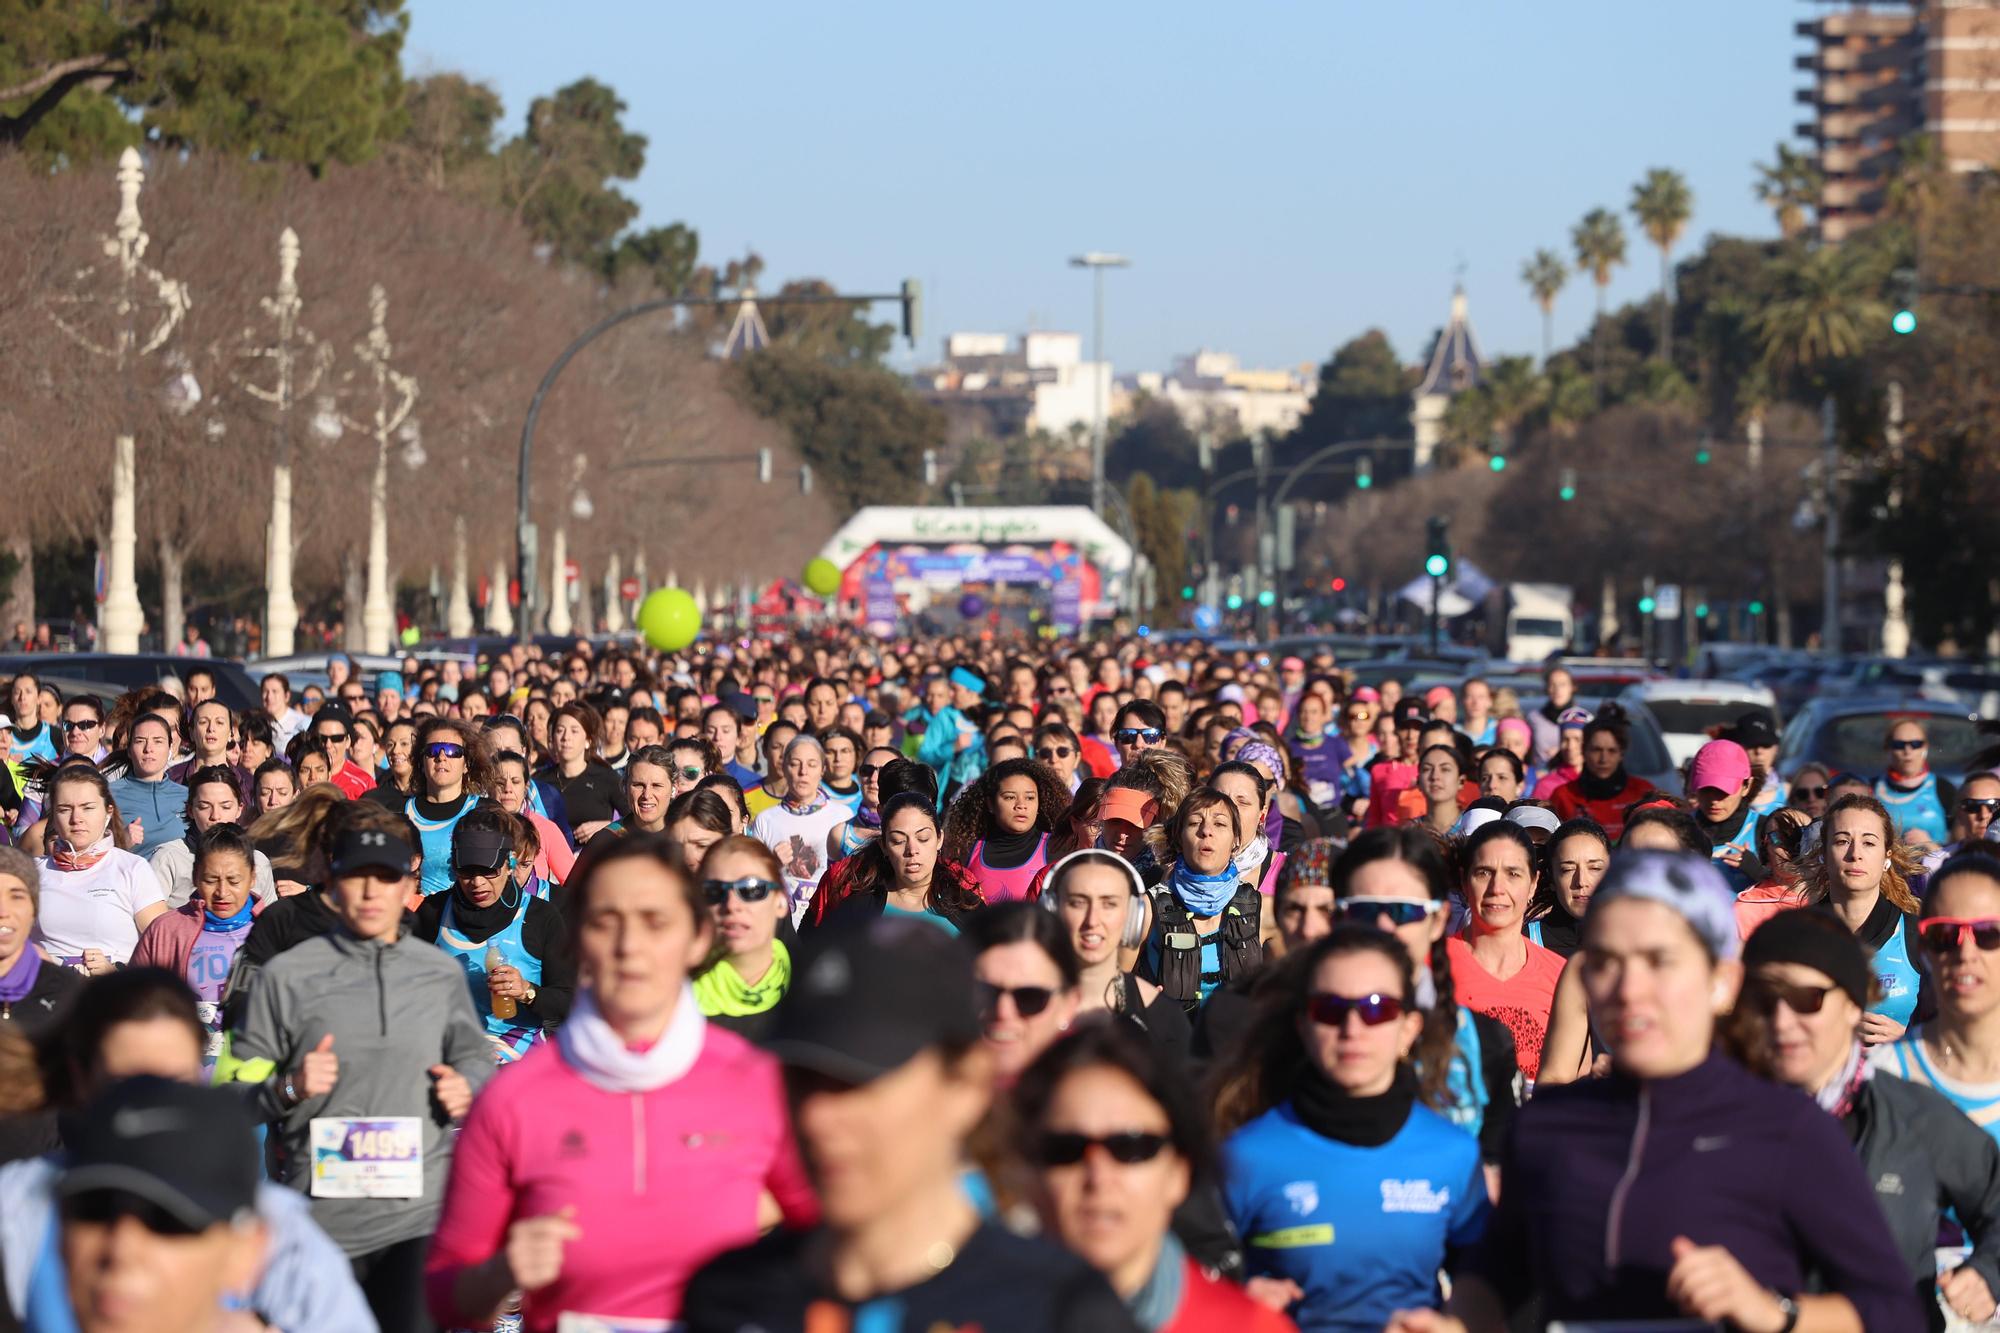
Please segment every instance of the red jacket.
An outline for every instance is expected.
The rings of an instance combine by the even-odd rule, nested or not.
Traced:
[[[1622,832],[1625,810],[1654,788],[1652,784],[1642,779],[1628,775],[1623,787],[1609,797],[1592,799],[1584,794],[1583,784],[1590,781],[1588,773],[1556,790],[1551,799],[1552,808],[1561,820],[1566,821],[1586,814],[1603,827],[1607,835],[1615,842]]]
[[[1190,1257],[1185,1260],[1186,1268],[1181,1303],[1173,1317],[1161,1326],[1160,1333],[1213,1333],[1217,1330],[1227,1330],[1231,1333],[1296,1333],[1296,1325],[1288,1316],[1261,1304],[1236,1285],[1208,1272]]]

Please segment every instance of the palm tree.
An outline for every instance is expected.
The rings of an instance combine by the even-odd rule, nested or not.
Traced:
[[[1762,347],[1764,363],[1776,379],[1799,373],[1818,381],[1837,363],[1859,356],[1869,340],[1870,331],[1887,327],[1889,310],[1877,294],[1882,277],[1878,261],[1853,247],[1819,249],[1790,256],[1773,267],[1771,296],[1753,319],[1752,329]]]
[[[1824,180],[1822,173],[1810,155],[1780,144],[1775,147],[1775,160],[1769,164],[1755,164],[1757,182],[1754,188],[1755,197],[1773,210],[1782,237],[1787,240],[1795,239],[1804,229],[1808,210],[1817,206]]]
[[[1554,300],[1567,281],[1568,271],[1559,256],[1551,250],[1545,248],[1537,250],[1523,266],[1521,276],[1541,311],[1543,319],[1543,338],[1542,361],[1546,363],[1551,352],[1552,330],[1552,312]]]
[[[1650,240],[1659,248],[1661,257],[1659,346],[1661,359],[1671,364],[1671,281],[1670,252],[1689,220],[1692,208],[1692,194],[1683,176],[1671,169],[1653,168],[1633,188],[1630,210]]]
[[[1596,321],[1593,326],[1593,384],[1601,400],[1601,336],[1606,293],[1612,270],[1626,261],[1626,243],[1622,225],[1615,214],[1604,208],[1596,208],[1587,213],[1572,230],[1572,242],[1579,270],[1590,272],[1597,289]]]

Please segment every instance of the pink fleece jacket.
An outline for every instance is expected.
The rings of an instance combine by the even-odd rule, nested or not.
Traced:
[[[557,1281],[525,1297],[525,1328],[532,1333],[554,1331],[559,1313],[659,1320],[679,1317],[685,1284],[713,1256],[757,1237],[759,1197],[768,1190],[790,1226],[816,1222],[818,1207],[793,1143],[777,1062],[741,1038],[710,1023],[695,1063],[683,1077],[652,1093],[611,1093],[585,1080],[563,1057],[556,1042],[538,1043],[523,1059],[502,1068],[476,1100],[456,1142],[450,1178],[427,1262],[428,1304],[443,1327],[461,1324],[450,1294],[460,1273],[502,1250],[511,1223],[572,1208],[581,1237],[567,1245]]]
[[[178,909],[159,916],[146,928],[127,965],[134,967],[160,967],[184,977],[193,946],[199,938],[204,920],[204,909],[200,899],[194,898]],[[265,904],[253,902],[252,916],[260,916]]]

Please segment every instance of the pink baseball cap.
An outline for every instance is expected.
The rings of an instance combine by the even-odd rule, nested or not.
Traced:
[[[1374,687],[1362,686],[1353,691],[1351,698],[1355,701],[1372,704],[1380,703],[1380,694]]]
[[[1532,730],[1524,719],[1511,717],[1498,720],[1495,729],[1496,739],[1509,735],[1517,735],[1525,739],[1532,739]]]
[[[1449,686],[1437,685],[1427,691],[1424,696],[1426,704],[1434,709],[1439,703],[1453,699],[1453,692]]]
[[[1704,788],[1713,788],[1726,792],[1736,792],[1750,779],[1751,767],[1745,749],[1734,741],[1717,739],[1707,743],[1697,752],[1690,769],[1687,785],[1691,793]]]
[[[1296,656],[1285,656],[1280,663],[1281,669],[1292,671],[1303,671],[1305,667],[1303,660]]]

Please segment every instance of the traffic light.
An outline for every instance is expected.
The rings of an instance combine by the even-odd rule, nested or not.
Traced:
[[[1427,521],[1427,557],[1425,563],[1425,572],[1435,578],[1443,578],[1449,574],[1451,566],[1451,554],[1448,535],[1449,520],[1441,516],[1432,515]]]
[[[922,323],[922,289],[920,281],[912,278],[904,280],[901,287],[901,332],[907,344],[914,348],[921,333]]]
[[[1332,592],[1337,593],[1345,591],[1348,582],[1342,577],[1335,576],[1330,582],[1329,587]]]
[[[1708,603],[1704,602],[1698,602],[1693,609],[1694,616],[1699,621],[1703,621],[1707,620],[1710,614],[1710,608]]]
[[[1559,477],[1559,500],[1566,502],[1573,501],[1577,495],[1576,474],[1574,469],[1566,467],[1560,470]]]
[[[1641,615],[1648,616],[1653,614],[1657,605],[1656,599],[1650,595],[1640,597],[1637,606]]]
[[[1492,472],[1497,473],[1503,472],[1507,465],[1507,458],[1502,454],[1495,453],[1489,457],[1489,467]]]
[[[1267,588],[1259,592],[1257,600],[1260,607],[1268,608],[1274,605],[1277,599],[1273,590]]]
[[[1696,452],[1694,458],[1695,464],[1705,466],[1711,462],[1712,452],[1708,447],[1702,446]]]
[[[1357,489],[1364,490],[1370,489],[1373,483],[1372,470],[1372,458],[1364,454],[1357,461],[1356,465],[1355,484]]]
[[[1916,271],[1911,268],[1898,268],[1890,278],[1892,313],[1890,327],[1896,335],[1909,335],[1915,332],[1918,324],[1917,307],[1918,283]]]
[[[1748,605],[1748,611],[1753,616],[1759,616],[1763,614],[1765,610],[1765,604],[1759,600],[1753,600]]]
[[[1195,595],[1195,588],[1191,585],[1183,585],[1181,592],[1181,596],[1184,601],[1192,601]]]
[[[1240,594],[1230,593],[1226,599],[1226,606],[1228,610],[1233,611],[1240,610],[1243,604],[1243,599]]]

